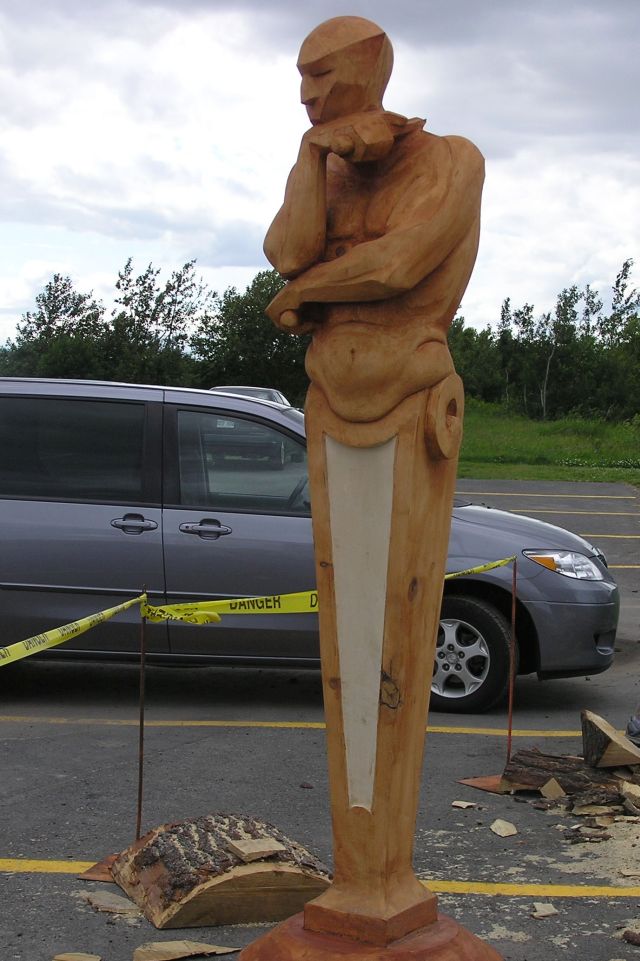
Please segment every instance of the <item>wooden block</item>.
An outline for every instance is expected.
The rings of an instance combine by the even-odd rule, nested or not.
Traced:
[[[626,765],[635,765],[640,764],[640,748],[636,747],[628,738],[618,732],[606,720],[590,711],[584,710],[581,714],[584,758],[587,764],[596,767],[614,768]]]
[[[240,858],[243,862],[247,863],[262,859],[268,858],[280,852],[286,851],[286,847],[279,842],[271,839],[251,839],[247,840],[230,840],[227,844],[227,849]]]

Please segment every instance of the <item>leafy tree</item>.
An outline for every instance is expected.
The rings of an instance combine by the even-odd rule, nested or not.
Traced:
[[[186,351],[189,337],[196,324],[203,322],[213,308],[216,297],[195,274],[195,261],[190,261],[174,272],[163,285],[159,280],[160,271],[151,264],[139,275],[135,277],[131,257],[118,276],[116,287],[117,292],[108,335],[105,341],[105,349],[111,371],[111,379],[129,381],[171,384],[188,384],[194,380],[194,364]]]
[[[25,313],[18,324],[15,341],[9,341],[0,360],[2,372],[20,376],[39,376],[84,378],[96,376],[101,363],[99,345],[107,329],[103,304],[90,293],[81,293],[75,290],[70,277],[56,273],[35,299],[36,310]]]
[[[453,321],[448,336],[450,350],[458,373],[463,380],[467,394],[489,401],[497,401],[501,399],[502,381],[499,370],[495,362],[496,350],[496,338],[490,328],[485,328],[479,331],[472,327],[466,327],[463,316],[456,316]]]
[[[198,372],[199,384],[204,387],[231,385],[271,386],[280,389],[294,403],[302,403],[308,382],[304,368],[304,359],[308,338],[284,333],[277,330],[265,316],[265,308],[284,284],[276,270],[259,272],[243,294],[232,288],[227,289],[222,297],[215,298],[215,312],[200,319],[191,342],[191,349],[199,367]]]

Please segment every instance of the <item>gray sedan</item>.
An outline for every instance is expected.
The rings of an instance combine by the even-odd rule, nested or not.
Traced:
[[[146,589],[153,604],[306,591],[315,585],[303,415],[294,408],[217,392],[101,383],[0,378],[0,640],[5,645],[111,606]],[[453,573],[515,554],[518,558],[516,625],[519,673],[537,672],[541,678],[596,674],[612,663],[619,602],[618,591],[601,552],[580,537],[536,520],[458,501],[453,512],[447,569]],[[508,680],[512,567],[507,566],[445,582],[432,686],[432,705],[436,710],[480,711],[503,698]],[[225,617],[219,625],[149,624],[149,656],[162,660],[310,666],[318,663],[317,621],[314,614],[272,614]],[[50,656],[133,657],[138,645],[139,619],[134,609],[54,650]]]

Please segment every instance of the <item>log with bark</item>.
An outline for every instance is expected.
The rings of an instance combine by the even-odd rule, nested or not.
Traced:
[[[327,888],[331,876],[321,862],[300,845],[269,824],[247,817],[217,814],[154,829],[117,857],[111,868],[113,878],[142,910],[146,918],[159,929],[169,928],[281,920],[301,910],[306,902]],[[249,860],[260,846],[266,852],[257,860]]]

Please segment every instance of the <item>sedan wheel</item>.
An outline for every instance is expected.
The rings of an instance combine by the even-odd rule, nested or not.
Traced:
[[[485,711],[503,698],[508,686],[509,666],[510,627],[505,617],[489,603],[470,597],[452,595],[443,599],[437,638],[431,692],[431,706],[434,710],[460,713]]]

